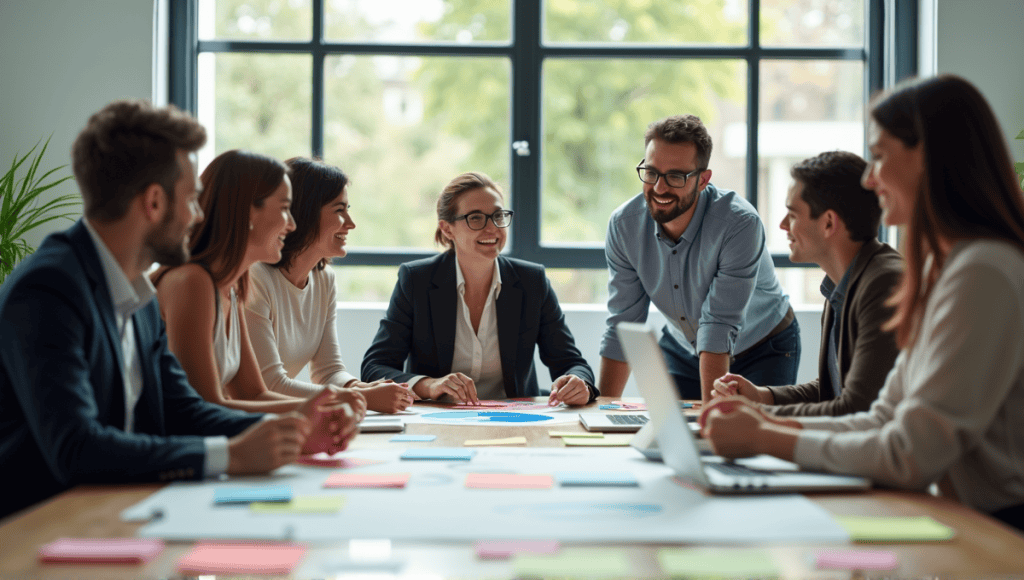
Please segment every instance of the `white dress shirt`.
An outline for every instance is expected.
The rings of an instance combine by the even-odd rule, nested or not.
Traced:
[[[128,280],[123,270],[102,239],[94,229],[88,219],[82,219],[95,245],[114,308],[116,324],[120,338],[122,371],[125,400],[125,413],[124,432],[131,433],[134,428],[134,409],[141,396],[143,386],[141,362],[136,345],[134,325],[128,323],[134,314],[156,295],[156,290],[148,276],[142,274],[133,281]],[[217,476],[226,472],[229,463],[228,440],[225,436],[204,437],[206,453],[204,460],[204,477]]]
[[[500,272],[495,261],[493,268],[493,273],[490,287],[480,320],[478,330],[474,332],[468,306],[465,301],[465,280],[456,254],[457,291],[459,298],[452,366],[452,372],[460,372],[473,379],[479,400],[502,399],[506,397],[503,381],[497,323],[496,302],[501,290],[501,281]]]

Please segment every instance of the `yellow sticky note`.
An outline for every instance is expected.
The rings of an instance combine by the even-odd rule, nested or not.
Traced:
[[[553,555],[531,554],[518,554],[513,561],[513,567],[518,577],[608,578],[636,577],[631,568],[624,552],[616,549],[568,549]]]
[[[780,572],[770,554],[763,550],[753,549],[708,549],[686,548],[659,549],[657,556],[663,571],[667,576],[739,578],[755,578],[776,577]]]
[[[599,439],[604,437],[604,434],[600,432],[586,432],[564,431],[549,431],[549,437],[558,437],[589,438],[594,438]]]
[[[500,439],[476,440],[466,440],[464,443],[465,446],[489,446],[512,445],[526,445],[527,441],[525,437],[522,436],[513,437]]]
[[[856,516],[837,516],[835,520],[848,531],[853,541],[862,542],[912,542],[949,540],[956,534],[952,528],[946,526],[927,516],[917,517],[878,517]]]
[[[345,503],[345,496],[298,496],[287,502],[255,502],[250,504],[252,512],[268,514],[303,513],[307,514],[316,513],[335,513],[341,510]]]
[[[575,437],[563,437],[563,441],[566,446],[628,446],[633,438],[633,434],[616,434],[614,435],[608,435],[600,439],[583,438]]]

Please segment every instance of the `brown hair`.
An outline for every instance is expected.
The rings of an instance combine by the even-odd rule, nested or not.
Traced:
[[[499,185],[488,176],[480,172],[468,172],[459,175],[452,179],[441,192],[437,202],[437,218],[452,224],[457,216],[458,199],[466,192],[480,188],[491,188],[503,199],[503,193]],[[451,251],[455,250],[452,242],[445,237],[439,226],[435,233],[435,243]]]
[[[143,100],[120,100],[111,103],[90,117],[85,128],[79,133],[72,147],[73,170],[84,202],[84,214],[91,219],[103,222],[114,221],[124,216],[134,198],[154,182],[164,188],[169,204],[174,202],[174,185],[182,174],[176,156],[178,150],[193,152],[202,147],[206,140],[206,131],[195,119],[173,106],[158,108]]]
[[[685,143],[693,143],[696,148],[696,155],[699,169],[704,170],[708,168],[713,146],[711,137],[699,117],[692,115],[677,115],[668,117],[650,124],[645,133],[645,147],[655,138],[672,144]]]
[[[870,113],[875,123],[909,147],[923,146],[924,174],[907,228],[904,249],[907,267],[903,280],[889,303],[897,308],[887,327],[895,331],[897,342],[903,349],[914,344],[925,305],[945,262],[939,243],[940,238],[955,240],[983,238],[1007,241],[1024,250],[1024,196],[1017,181],[1006,143],[993,112],[980,92],[968,81],[952,74],[904,82],[878,98]],[[933,259],[924,272],[929,254]]]
[[[272,266],[283,269],[288,268],[297,256],[314,244],[320,233],[321,209],[339,196],[349,181],[347,176],[341,169],[325,163],[320,159],[314,159],[303,157],[295,157],[286,161],[291,177],[293,192],[291,211],[297,228],[285,238],[285,244],[281,252],[281,260]],[[316,267],[319,271],[326,267],[326,260],[321,260]]]
[[[190,239],[191,263],[198,263],[208,271],[216,285],[231,276],[243,262],[249,235],[249,216],[251,207],[262,207],[263,201],[279,187],[289,170],[282,162],[261,154],[232,149],[216,157],[203,172],[200,178],[203,188],[199,200],[205,219],[195,226]],[[241,300],[245,300],[248,283],[248,272],[239,277],[236,292]]]
[[[827,210],[832,210],[841,218],[852,241],[863,242],[877,237],[882,212],[875,193],[862,187],[861,180],[867,164],[863,158],[853,153],[842,151],[829,151],[802,161],[792,167],[791,176],[803,185],[801,197],[810,207],[810,217],[816,219]]]

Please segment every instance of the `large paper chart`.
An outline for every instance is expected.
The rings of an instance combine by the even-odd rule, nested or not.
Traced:
[[[572,542],[708,543],[799,542],[848,542],[848,534],[821,508],[800,495],[773,496],[713,497],[673,482],[670,468],[647,461],[633,448],[594,450],[588,449],[484,448],[470,461],[400,461],[398,449],[348,452],[351,457],[384,461],[343,471],[366,474],[410,473],[405,489],[324,489],[323,483],[336,469],[289,465],[264,478],[233,478],[228,481],[176,482],[122,513],[123,518],[133,521],[159,516],[139,531],[139,536],[178,540],[219,539],[256,539],[306,541],[334,541],[358,538],[382,538],[423,541],[469,541],[485,539],[548,539]],[[345,506],[336,514],[299,514],[255,513],[246,506],[215,506],[213,500],[216,488],[246,485],[289,485],[297,496],[345,496]],[[636,476],[638,487],[588,488],[555,486],[550,489],[466,489],[466,478],[469,473],[550,474],[567,471],[628,471]]]

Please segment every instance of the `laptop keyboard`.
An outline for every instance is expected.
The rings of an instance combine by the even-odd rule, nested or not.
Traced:
[[[773,472],[755,469],[734,463],[716,463],[706,462],[705,467],[712,469],[726,475],[734,477],[762,477],[768,475],[773,475]]]
[[[606,416],[611,423],[617,425],[644,425],[649,421],[648,417],[640,415],[618,415],[608,414]]]

